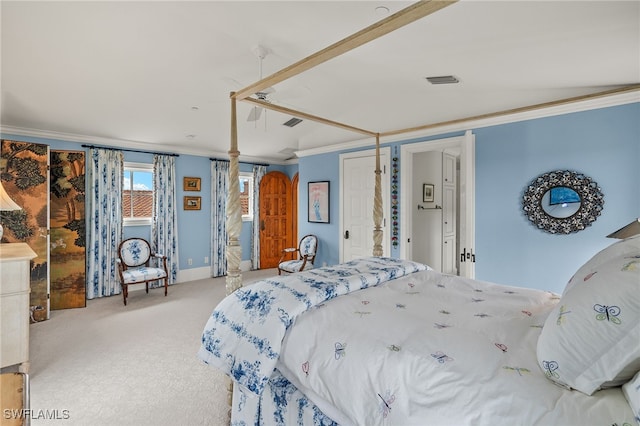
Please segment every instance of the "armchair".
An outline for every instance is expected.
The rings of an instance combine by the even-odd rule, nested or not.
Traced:
[[[127,306],[128,288],[129,284],[145,283],[147,294],[149,291],[149,282],[155,281],[164,280],[164,292],[167,296],[168,283],[167,257],[161,254],[156,253],[152,253],[150,245],[145,239],[139,238],[129,238],[120,243],[118,251],[118,259],[116,259],[122,290],[124,305]],[[158,267],[150,266],[150,260],[153,256],[157,261]]]
[[[315,235],[310,234],[305,236],[300,240],[298,248],[286,248],[284,249],[278,265],[278,273],[280,276],[282,272],[294,273],[314,268],[314,262],[316,255],[318,240]],[[283,260],[289,255],[293,253],[299,253],[299,259],[289,260]]]

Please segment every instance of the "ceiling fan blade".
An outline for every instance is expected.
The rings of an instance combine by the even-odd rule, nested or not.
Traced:
[[[263,108],[255,106],[251,109],[251,110],[249,115],[247,119],[247,121],[251,122],[252,121],[256,121],[260,118]]]

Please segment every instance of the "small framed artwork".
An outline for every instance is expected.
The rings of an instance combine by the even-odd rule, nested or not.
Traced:
[[[200,191],[201,189],[201,178],[195,177],[184,177],[183,182],[184,191]]]
[[[199,196],[185,196],[184,199],[184,210],[201,210],[201,197]]]
[[[432,184],[423,184],[423,202],[433,202],[434,200],[434,185]]]
[[[329,215],[329,181],[320,181],[316,182],[308,182],[308,222],[321,223],[329,223],[330,220]]]

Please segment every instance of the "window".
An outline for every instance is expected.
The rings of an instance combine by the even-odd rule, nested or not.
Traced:
[[[241,172],[239,177],[240,195],[240,200],[242,219],[244,221],[253,221],[253,173],[246,173]]]
[[[123,213],[124,225],[150,225],[152,222],[154,194],[153,193],[153,164],[124,162],[124,168],[123,191]]]

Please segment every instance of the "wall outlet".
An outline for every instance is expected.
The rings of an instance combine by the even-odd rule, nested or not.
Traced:
[[[204,263],[207,264],[209,263],[209,257],[207,256],[208,257],[204,257]]]
[[[192,259],[190,257],[187,261],[188,265],[192,265],[193,263]]]

